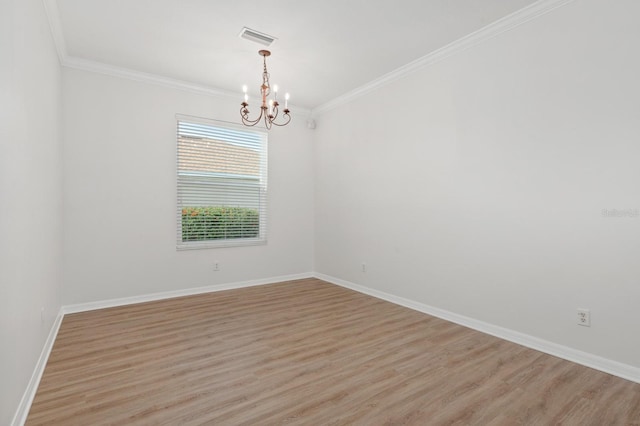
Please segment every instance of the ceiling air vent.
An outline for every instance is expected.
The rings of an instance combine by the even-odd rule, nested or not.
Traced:
[[[260,32],[244,27],[240,33],[239,37],[258,43],[265,46],[270,46],[276,39],[276,38]]]

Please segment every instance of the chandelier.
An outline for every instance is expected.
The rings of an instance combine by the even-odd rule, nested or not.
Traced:
[[[244,100],[241,104],[240,114],[241,114],[242,123],[247,126],[254,126],[263,120],[266,128],[271,129],[272,125],[281,126],[287,125],[291,121],[290,111],[288,108],[289,93],[285,93],[285,103],[283,113],[280,118],[280,122],[276,122],[279,114],[279,103],[277,100],[278,88],[277,84],[273,86],[273,99],[268,99],[271,92],[271,88],[269,80],[269,75],[266,64],[266,57],[270,56],[271,52],[267,50],[261,50],[257,53],[263,57],[263,65],[262,84],[260,87],[260,91],[262,102],[259,116],[252,121],[249,117],[247,86],[243,85]]]

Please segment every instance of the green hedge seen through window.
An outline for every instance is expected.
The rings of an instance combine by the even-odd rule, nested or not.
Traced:
[[[259,234],[259,215],[258,210],[249,208],[235,207],[207,206],[205,207],[184,207],[182,210],[182,241],[216,240],[221,239],[248,238],[256,238]]]

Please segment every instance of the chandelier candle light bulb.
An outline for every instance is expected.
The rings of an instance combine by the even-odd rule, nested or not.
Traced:
[[[260,93],[262,101],[260,108],[260,112],[257,118],[253,120],[249,118],[248,89],[247,85],[243,85],[244,101],[242,102],[240,111],[242,123],[247,126],[254,126],[263,120],[266,129],[271,129],[272,125],[281,126],[287,125],[291,121],[290,111],[288,108],[289,92],[285,94],[285,104],[283,112],[280,122],[276,122],[279,115],[279,104],[277,100],[278,85],[273,85],[273,99],[268,99],[271,92],[271,86],[269,80],[270,75],[267,70],[266,61],[266,57],[271,55],[270,51],[264,50],[259,50],[259,55],[263,57],[263,66],[262,83],[260,87]]]

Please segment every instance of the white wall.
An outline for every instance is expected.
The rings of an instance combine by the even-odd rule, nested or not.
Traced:
[[[638,48],[640,4],[627,0],[608,2],[580,0],[319,117],[314,153],[304,117],[270,133],[270,232],[267,246],[176,252],[175,247],[175,113],[237,121],[237,102],[69,69],[63,70],[63,104],[59,68],[41,1],[8,0],[0,5],[0,425],[10,422],[62,301],[69,304],[300,273],[317,271],[639,367],[640,347],[634,310],[640,297],[638,256],[640,252],[640,218],[602,218],[601,209],[640,208],[639,170],[640,96]],[[575,326],[575,308],[591,308],[592,328]],[[221,271],[212,272],[212,261],[220,261]],[[367,274],[360,272],[360,263],[367,262]],[[61,294],[63,264],[65,286]]]
[[[640,209],[640,55],[639,3],[631,0],[610,1],[578,0],[499,36],[468,49],[318,117],[315,154],[316,173],[315,266],[318,272],[638,367],[640,363],[637,310],[640,299],[640,217],[603,218],[602,209]],[[592,328],[576,326],[576,308],[591,308]],[[367,263],[367,273],[360,272],[362,261]]]
[[[313,243],[312,134],[304,125],[306,116],[295,116],[290,126],[271,130],[269,134],[269,211],[268,244],[260,246],[176,251],[176,113],[238,122],[239,99],[217,98],[104,75],[69,69],[63,70],[64,187],[64,259],[65,277],[63,297],[64,305],[204,286],[311,272]],[[221,271],[213,272],[213,261],[219,261]]]
[[[42,2],[38,0],[12,0],[0,2],[0,425],[9,424],[34,369],[35,365],[60,306],[61,261],[62,189],[60,142],[59,134],[60,80],[59,66]],[[44,319],[41,321],[41,308],[45,308]]]

